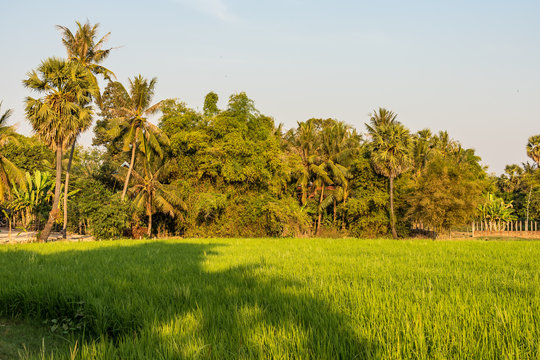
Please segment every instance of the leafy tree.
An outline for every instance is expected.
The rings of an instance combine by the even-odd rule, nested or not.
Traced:
[[[397,239],[395,212],[394,211],[394,181],[396,177],[410,168],[412,164],[411,153],[411,138],[408,129],[396,120],[396,116],[390,111],[383,109],[379,109],[378,113],[375,111],[370,120],[370,125],[366,125],[371,138],[372,162],[375,171],[381,174],[389,179],[390,213],[392,236]],[[382,113],[385,117],[381,118]]]
[[[217,105],[219,98],[217,94],[213,92],[211,92],[206,95],[204,102],[203,111],[205,116],[210,117],[211,117],[218,114],[219,113],[219,109]]]
[[[49,235],[59,210],[58,206],[60,197],[62,168],[62,153],[66,146],[70,144],[79,132],[80,123],[86,123],[92,115],[92,110],[89,104],[91,99],[98,91],[87,69],[75,62],[67,61],[56,58],[50,58],[43,61],[36,70],[29,73],[27,78],[23,82],[26,87],[44,95],[40,98],[26,97],[26,115],[38,137],[56,152],[56,177],[55,194],[52,209],[45,227],[40,236],[40,241],[45,241]]]
[[[476,168],[476,163],[460,163],[458,157],[449,158],[439,155],[429,161],[416,180],[416,184],[406,200],[410,207],[407,214],[410,220],[414,222],[420,222],[435,229],[439,232],[450,229],[455,226],[466,224],[473,219],[477,206],[480,202],[482,193],[486,187],[485,174],[482,169]]]

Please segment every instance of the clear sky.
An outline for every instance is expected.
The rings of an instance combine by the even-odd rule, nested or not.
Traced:
[[[30,93],[21,85],[26,73],[48,56],[65,56],[55,24],[74,28],[76,20],[100,23],[102,34],[111,31],[109,46],[122,46],[114,51],[104,65],[115,72],[122,83],[136,74],[158,78],[156,100],[173,97],[185,101],[190,107],[201,108],[205,93],[216,91],[223,106],[231,93],[246,91],[261,112],[290,127],[311,117],[334,117],[362,130],[370,112],[377,107],[386,107],[399,114],[398,118],[413,131],[428,127],[435,131],[446,130],[465,146],[475,148],[491,172],[500,173],[506,164],[526,161],[525,146],[528,136],[540,133],[540,1],[410,0],[351,1],[287,0],[176,0],[134,1],[0,0],[2,16],[0,24],[1,63],[0,98],[4,102],[2,109],[14,108],[13,122],[19,122],[19,132],[30,134],[30,127],[24,118],[23,100]],[[92,133],[84,134],[83,144],[90,144]]]

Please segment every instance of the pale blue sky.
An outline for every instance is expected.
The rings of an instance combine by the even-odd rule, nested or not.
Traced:
[[[0,88],[0,99],[4,101],[3,109],[15,108],[12,122],[18,122],[20,131],[29,134],[30,128],[24,118],[23,105],[24,97],[30,94],[21,83],[26,74],[48,56],[65,56],[55,24],[74,27],[75,20],[101,23],[102,34],[111,31],[109,46],[123,46],[114,51],[104,65],[114,71],[122,82],[137,74],[158,78],[156,100],[172,97],[178,98],[199,109],[207,92],[216,90],[223,105],[231,93],[246,91],[261,111],[290,127],[311,117],[335,117],[363,130],[370,110],[382,106],[397,112],[401,121],[413,131],[428,127],[435,131],[445,129],[465,146],[475,148],[491,171],[498,173],[508,164],[527,160],[524,149],[528,136],[540,132],[540,1],[437,1],[389,0],[383,1],[229,0],[81,1],[1,1],[0,43],[3,47]],[[82,143],[90,144],[91,134],[86,134]]]

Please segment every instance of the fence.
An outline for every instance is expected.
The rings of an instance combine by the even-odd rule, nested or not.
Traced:
[[[534,238],[540,239],[540,231],[537,221],[493,222],[483,221],[473,221],[467,226],[461,226],[457,228],[452,228],[452,231],[432,227],[419,222],[412,223],[411,232],[412,236],[416,236],[434,238],[450,238],[454,237],[458,238],[467,237],[484,237],[488,236],[505,237]]]
[[[535,238],[540,238],[540,231],[538,231],[538,225],[536,221],[521,221],[499,222],[474,221],[472,224],[472,237],[485,236],[501,236]]]

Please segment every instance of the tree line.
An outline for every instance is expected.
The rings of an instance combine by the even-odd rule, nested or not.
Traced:
[[[474,150],[465,148],[445,131],[434,133],[428,129],[412,133],[391,110],[380,108],[373,110],[363,132],[335,119],[309,119],[286,131],[270,117],[257,110],[254,101],[243,92],[231,95],[225,108],[218,107],[218,94],[210,91],[202,101],[202,110],[193,109],[178,99],[154,100],[157,79],[137,75],[124,85],[116,79],[114,72],[101,65],[115,48],[104,48],[110,33],[98,38],[99,24],[76,23],[76,31],[58,25],[67,58],[47,58],[24,78],[23,83],[32,93],[26,100],[26,118],[32,125],[34,136],[24,137],[6,124],[12,110],[5,111],[0,119],[0,199],[3,216],[11,226],[38,230],[40,241],[46,241],[53,229],[91,234],[98,238],[157,236],[350,236],[363,237],[391,235],[395,238],[409,236],[413,224],[420,223],[439,234],[470,223],[474,219],[490,222],[540,218],[540,136],[532,136],[526,146],[527,154],[534,162],[508,166],[500,177],[489,175]],[[92,149],[75,146],[79,135],[91,127],[96,119]],[[159,120],[157,125],[149,121],[153,115]]]

